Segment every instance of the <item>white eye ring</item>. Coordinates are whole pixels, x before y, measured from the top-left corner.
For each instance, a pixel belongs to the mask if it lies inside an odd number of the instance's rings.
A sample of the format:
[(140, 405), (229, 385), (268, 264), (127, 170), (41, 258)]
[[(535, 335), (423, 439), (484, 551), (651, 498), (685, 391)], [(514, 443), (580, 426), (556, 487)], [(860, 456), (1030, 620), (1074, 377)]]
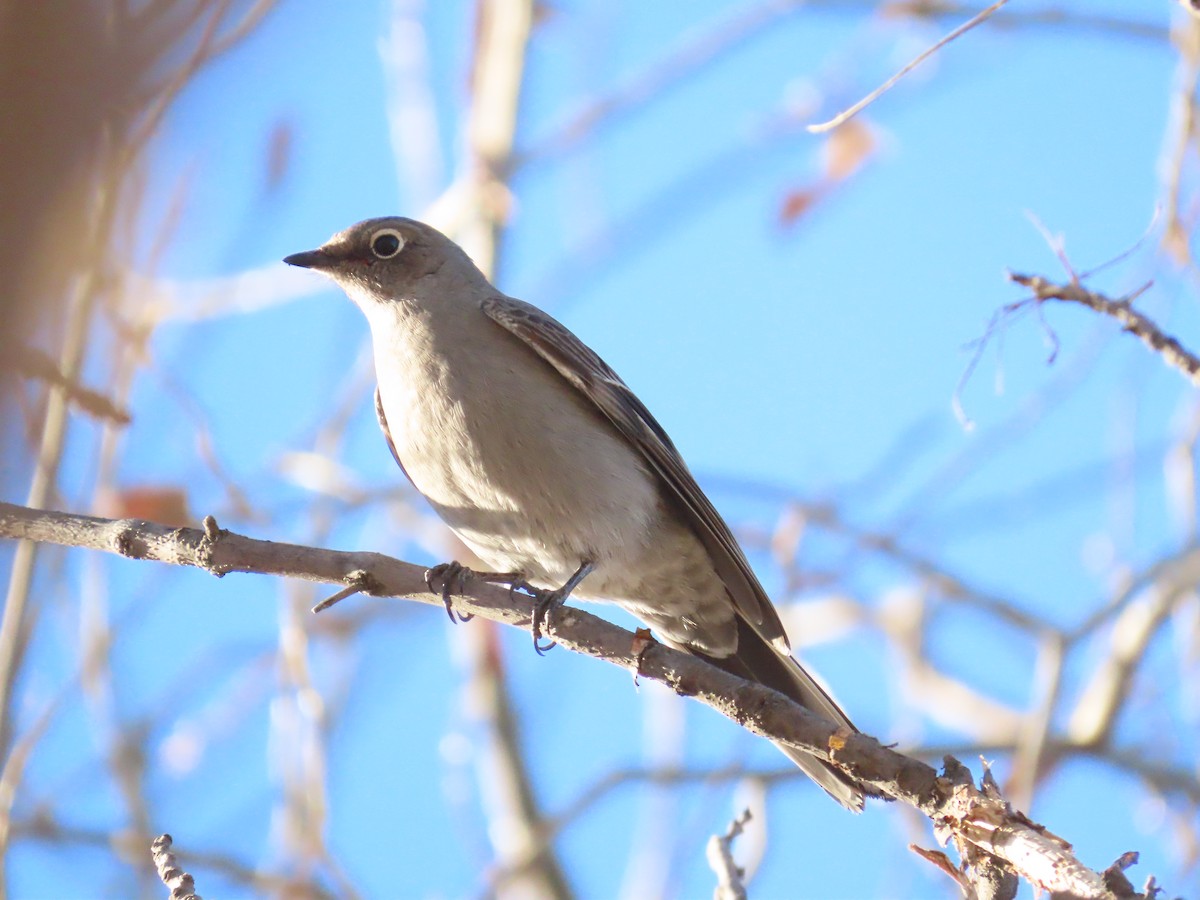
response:
[(403, 236), (398, 230), (390, 228), (384, 228), (372, 234), (370, 238), (369, 245), (372, 254), (380, 259), (389, 259), (394, 257), (405, 247), (405, 241)]

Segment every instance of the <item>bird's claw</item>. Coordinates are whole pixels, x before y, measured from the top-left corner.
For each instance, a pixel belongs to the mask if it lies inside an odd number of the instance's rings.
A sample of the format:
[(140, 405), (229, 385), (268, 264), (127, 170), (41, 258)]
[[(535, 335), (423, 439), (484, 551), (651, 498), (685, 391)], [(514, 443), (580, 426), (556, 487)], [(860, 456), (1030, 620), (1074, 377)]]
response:
[[(424, 574), (425, 583), (431, 592), (440, 595), (450, 621), (455, 624), (468, 622), (473, 618), (473, 614), (454, 611), (452, 600), (453, 594), (462, 594), (465, 590), (466, 582), (475, 573), (455, 560), (430, 567)], [(440, 588), (435, 585), (435, 581), (440, 583)]]
[(510, 601), (514, 592), (519, 590), (529, 594), (535, 599), (531, 622), (534, 649), (541, 656), (557, 645), (552, 639), (543, 645), (542, 641), (543, 631), (548, 624), (548, 616), (551, 611), (563, 605), (566, 595), (561, 589), (553, 591), (538, 588), (519, 578), (510, 582), (509, 587)]
[(564, 605), (566, 594), (561, 589), (551, 591), (532, 589), (536, 599), (533, 611), (531, 625), (534, 649), (539, 655), (543, 655), (557, 645), (555, 640), (551, 639), (544, 645), (541, 640), (544, 628), (549, 629), (551, 614)]
[(546, 644), (542, 644), (541, 640), (544, 628), (548, 629), (551, 623), (551, 614), (564, 605), (566, 600), (587, 575), (593, 571), (595, 564), (589, 560), (584, 560), (565, 584), (554, 590), (547, 590), (534, 587), (523, 579), (510, 581), (510, 591), (519, 588), (528, 592), (534, 596), (535, 601), (531, 622), (531, 628), (535, 650), (539, 655), (543, 655), (558, 643), (552, 639)]

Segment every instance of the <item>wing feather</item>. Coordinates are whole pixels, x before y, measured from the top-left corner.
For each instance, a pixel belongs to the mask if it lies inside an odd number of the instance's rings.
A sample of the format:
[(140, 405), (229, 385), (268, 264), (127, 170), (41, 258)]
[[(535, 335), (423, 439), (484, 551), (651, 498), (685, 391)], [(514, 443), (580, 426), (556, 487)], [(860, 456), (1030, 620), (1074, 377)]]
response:
[(393, 458), (404, 475), (415, 488), (414, 484), (398, 454), (385, 414), (380, 390), (377, 385), (374, 396), (375, 411), (380, 428)]
[(764, 638), (784, 653), (789, 650), (786, 634), (777, 613), (729, 529), (693, 477), (664, 429), (614, 371), (596, 354), (562, 324), (534, 306), (512, 298), (496, 296), (483, 301), (483, 310), (488, 316), (534, 351), (604, 414), (656, 472), (708, 552), (740, 615)]

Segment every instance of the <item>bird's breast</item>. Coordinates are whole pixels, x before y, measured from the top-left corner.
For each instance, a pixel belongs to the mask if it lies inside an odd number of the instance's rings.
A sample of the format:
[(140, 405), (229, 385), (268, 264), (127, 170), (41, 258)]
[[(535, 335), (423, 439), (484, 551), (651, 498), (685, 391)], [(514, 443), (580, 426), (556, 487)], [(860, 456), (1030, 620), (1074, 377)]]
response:
[(448, 346), (419, 327), (375, 336), (376, 366), (384, 412), (398, 456), (410, 478), (444, 521), (491, 567), (523, 572), (530, 580), (556, 586), (564, 582), (585, 557), (599, 563), (643, 555), (659, 512), (659, 489), (644, 460), (588, 400), (531, 350), (479, 314), (480, 335), (461, 331)]

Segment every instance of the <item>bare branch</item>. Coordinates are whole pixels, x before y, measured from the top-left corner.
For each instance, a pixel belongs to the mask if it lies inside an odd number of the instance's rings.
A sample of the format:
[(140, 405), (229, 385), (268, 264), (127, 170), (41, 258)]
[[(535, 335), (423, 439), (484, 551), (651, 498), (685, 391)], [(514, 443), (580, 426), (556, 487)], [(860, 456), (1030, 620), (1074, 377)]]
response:
[[(1006, 804), (994, 790), (984, 792), (965, 782), (961, 764), (946, 758), (957, 784), (941, 777), (928, 765), (887, 748), (870, 736), (849, 731), (816, 716), (769, 688), (737, 678), (694, 656), (646, 640), (581, 610), (567, 607), (554, 615), (550, 624), (559, 646), (617, 665), (702, 702), (756, 735), (799, 747), (838, 766), (884, 795), (918, 809), (933, 822), (941, 841), (953, 840), (1002, 862), (1040, 889), (1086, 898), (1115, 898), (1100, 874), (1084, 866), (1074, 856), (1069, 845)], [(440, 597), (427, 591), (423, 568), (376, 553), (343, 552), (258, 540), (220, 530), (209, 516), (203, 529), (173, 529), (138, 520), (111, 520), (0, 504), (0, 536), (91, 548), (139, 559), (150, 559), (201, 568), (219, 576), (232, 572), (258, 572), (340, 585), (369, 572), (374, 596), (395, 596), (440, 605)], [(455, 606), (492, 621), (528, 629), (533, 611), (532, 599), (495, 585), (469, 579)]]
[(1080, 284), (1061, 284), (1050, 281), (1040, 276), (1009, 273), (1008, 279), (1030, 289), (1038, 303), (1048, 300), (1058, 300), (1077, 303), (1115, 319), (1129, 332), (1162, 357), (1167, 364), (1179, 370), (1196, 386), (1200, 388), (1200, 359), (1173, 337), (1166, 334), (1148, 317), (1133, 308), (1133, 302), (1149, 287), (1149, 283), (1128, 295), (1116, 300), (1085, 288)]
[(195, 892), (195, 884), (192, 876), (177, 866), (175, 856), (171, 851), (173, 840), (170, 834), (163, 834), (156, 838), (151, 845), (151, 849), (157, 873), (163, 884), (170, 889), (170, 900), (202, 900)]

